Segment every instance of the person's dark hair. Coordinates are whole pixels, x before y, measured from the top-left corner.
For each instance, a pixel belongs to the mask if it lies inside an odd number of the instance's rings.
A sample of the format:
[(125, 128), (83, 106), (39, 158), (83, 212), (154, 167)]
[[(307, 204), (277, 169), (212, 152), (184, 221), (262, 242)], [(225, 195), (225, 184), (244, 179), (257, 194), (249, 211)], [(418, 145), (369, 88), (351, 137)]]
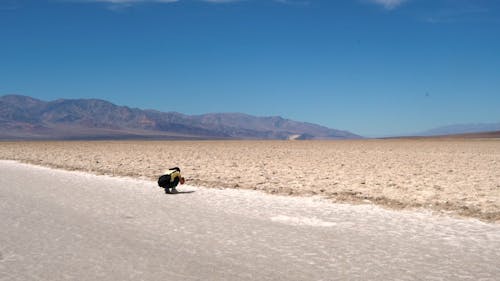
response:
[(181, 171), (179, 167), (175, 167), (173, 168), (168, 169), (171, 170), (175, 170), (179, 172)]

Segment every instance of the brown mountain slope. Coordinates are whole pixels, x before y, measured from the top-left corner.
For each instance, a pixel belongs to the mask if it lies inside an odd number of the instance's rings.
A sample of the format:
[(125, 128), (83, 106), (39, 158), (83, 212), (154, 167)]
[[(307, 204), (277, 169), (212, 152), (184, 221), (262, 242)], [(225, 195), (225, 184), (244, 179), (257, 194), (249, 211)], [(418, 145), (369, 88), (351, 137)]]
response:
[(14, 95), (0, 96), (0, 139), (125, 139), (129, 138), (182, 139), (328, 139), (352, 139), (361, 137), (349, 132), (332, 129), (314, 124), (294, 121), (277, 116), (271, 117), (259, 117), (238, 113), (219, 113), (190, 116), (174, 112), (163, 112), (118, 106), (104, 100), (92, 99), (79, 99), (75, 100), (63, 99), (47, 102), (24, 96)]

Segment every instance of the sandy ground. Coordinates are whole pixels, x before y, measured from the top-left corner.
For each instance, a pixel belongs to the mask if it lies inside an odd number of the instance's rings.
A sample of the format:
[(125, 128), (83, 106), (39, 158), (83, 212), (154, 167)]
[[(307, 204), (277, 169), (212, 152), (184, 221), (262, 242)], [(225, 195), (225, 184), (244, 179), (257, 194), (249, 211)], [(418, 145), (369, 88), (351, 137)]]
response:
[(100, 174), (136, 177), (155, 180), (167, 167), (180, 166), (189, 184), (211, 187), (224, 187), (261, 190), (271, 193), (291, 195), (321, 195), (334, 201), (362, 203), (372, 203), (393, 208), (423, 208), (456, 215), (473, 217), (492, 222), (500, 222), (500, 139), (495, 139), (419, 140), (308, 141), (107, 141), (83, 142), (0, 142), (0, 159), (8, 159), (40, 165), (71, 170), (78, 170)]

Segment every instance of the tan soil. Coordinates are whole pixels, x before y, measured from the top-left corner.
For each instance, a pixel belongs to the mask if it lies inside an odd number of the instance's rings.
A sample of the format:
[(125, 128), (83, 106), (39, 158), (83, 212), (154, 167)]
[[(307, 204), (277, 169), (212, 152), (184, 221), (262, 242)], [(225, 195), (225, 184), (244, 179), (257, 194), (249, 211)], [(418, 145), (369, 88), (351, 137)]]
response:
[(450, 139), (434, 140), (430, 139), (392, 140), (326, 141), (145, 141), (45, 142), (0, 142), (0, 158), (70, 170), (80, 170), (94, 173), (145, 178), (155, 180), (167, 168), (179, 165), (189, 184), (211, 187), (225, 187), (261, 190), (271, 193), (295, 195), (320, 195), (338, 202), (373, 203), (394, 208), (411, 208), (420, 207), (452, 214), (473, 217), (492, 222), (500, 222), (500, 139)]

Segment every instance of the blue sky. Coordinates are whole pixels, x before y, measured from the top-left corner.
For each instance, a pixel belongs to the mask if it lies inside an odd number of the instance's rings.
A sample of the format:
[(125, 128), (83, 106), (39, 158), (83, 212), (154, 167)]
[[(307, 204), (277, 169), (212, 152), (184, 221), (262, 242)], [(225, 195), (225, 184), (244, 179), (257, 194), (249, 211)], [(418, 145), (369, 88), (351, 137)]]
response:
[(368, 136), (378, 136), (413, 133), (439, 126), (458, 123), (491, 123), (500, 121), (500, 0), (243, 0), (239, 1), (203, 0), (0, 0), (0, 94), (23, 94), (45, 100), (61, 98), (101, 98), (120, 105), (193, 114), (216, 112), (240, 112), (262, 116), (278, 115), (296, 120), (311, 122)]

